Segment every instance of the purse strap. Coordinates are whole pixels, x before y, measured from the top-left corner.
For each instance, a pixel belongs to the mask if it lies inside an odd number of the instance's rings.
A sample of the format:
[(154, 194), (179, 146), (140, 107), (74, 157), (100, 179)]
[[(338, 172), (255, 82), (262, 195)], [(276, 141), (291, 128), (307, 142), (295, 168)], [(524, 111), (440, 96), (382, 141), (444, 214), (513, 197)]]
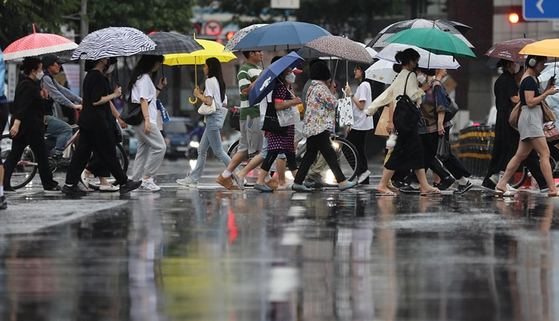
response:
[(406, 95), (407, 96), (406, 92), (407, 88), (407, 84), (409, 80), (409, 76), (410, 76), (412, 72), (409, 72), (407, 76), (405, 84), (404, 89), (403, 95)]

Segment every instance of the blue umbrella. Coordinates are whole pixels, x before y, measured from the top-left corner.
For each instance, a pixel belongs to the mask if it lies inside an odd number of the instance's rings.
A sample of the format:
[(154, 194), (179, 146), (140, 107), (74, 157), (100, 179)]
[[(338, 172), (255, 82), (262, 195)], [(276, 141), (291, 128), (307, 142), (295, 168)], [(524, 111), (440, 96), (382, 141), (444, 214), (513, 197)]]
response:
[(263, 50), (268, 51), (289, 50), (302, 48), (306, 44), (311, 41), (322, 36), (331, 35), (328, 31), (316, 25), (302, 22), (286, 21), (275, 23), (255, 29), (246, 35), (232, 50), (251, 51)]
[(304, 59), (294, 52), (291, 52), (273, 63), (263, 70), (256, 82), (249, 93), (249, 103), (251, 106), (261, 101), (269, 93), (275, 88), (276, 83), (275, 79), (286, 69), (289, 67), (293, 68), (299, 65)]

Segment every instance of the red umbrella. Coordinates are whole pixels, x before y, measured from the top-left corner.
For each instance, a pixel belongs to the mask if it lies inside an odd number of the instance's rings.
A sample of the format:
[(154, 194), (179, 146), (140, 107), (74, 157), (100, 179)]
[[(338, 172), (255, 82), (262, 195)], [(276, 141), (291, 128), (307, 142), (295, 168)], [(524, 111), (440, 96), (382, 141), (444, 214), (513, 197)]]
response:
[(21, 58), (32, 56), (37, 56), (50, 53), (54, 53), (74, 49), (78, 47), (76, 43), (62, 36), (54, 34), (40, 33), (36, 33), (34, 23), (33, 26), (33, 34), (24, 37), (17, 40), (12, 43), (3, 51), (4, 59), (6, 61)]
[(485, 54), (486, 56), (490, 57), (488, 64), (493, 65), (501, 59), (516, 62), (524, 62), (528, 56), (526, 55), (518, 53), (528, 44), (535, 42), (535, 40), (527, 38), (520, 38), (506, 41), (498, 43), (492, 46)]

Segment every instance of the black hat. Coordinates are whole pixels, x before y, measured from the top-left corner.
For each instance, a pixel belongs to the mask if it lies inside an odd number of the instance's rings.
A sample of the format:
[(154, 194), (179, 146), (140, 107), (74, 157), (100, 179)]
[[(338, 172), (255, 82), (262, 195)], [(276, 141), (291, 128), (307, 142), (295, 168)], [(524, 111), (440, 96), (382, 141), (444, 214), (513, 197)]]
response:
[(61, 65), (66, 62), (66, 61), (60, 58), (56, 55), (52, 54), (49, 54), (44, 56), (43, 55), (42, 60), (43, 68), (46, 68), (52, 66), (55, 62)]

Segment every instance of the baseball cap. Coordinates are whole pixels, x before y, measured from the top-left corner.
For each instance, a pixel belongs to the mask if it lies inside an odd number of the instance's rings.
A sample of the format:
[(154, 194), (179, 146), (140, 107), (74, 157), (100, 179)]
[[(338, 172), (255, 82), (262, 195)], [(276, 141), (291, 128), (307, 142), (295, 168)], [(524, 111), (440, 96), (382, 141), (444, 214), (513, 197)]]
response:
[(55, 62), (59, 64), (60, 65), (67, 62), (56, 55), (52, 54), (49, 54), (44, 56), (43, 55), (42, 60), (43, 68), (46, 68), (52, 66)]

